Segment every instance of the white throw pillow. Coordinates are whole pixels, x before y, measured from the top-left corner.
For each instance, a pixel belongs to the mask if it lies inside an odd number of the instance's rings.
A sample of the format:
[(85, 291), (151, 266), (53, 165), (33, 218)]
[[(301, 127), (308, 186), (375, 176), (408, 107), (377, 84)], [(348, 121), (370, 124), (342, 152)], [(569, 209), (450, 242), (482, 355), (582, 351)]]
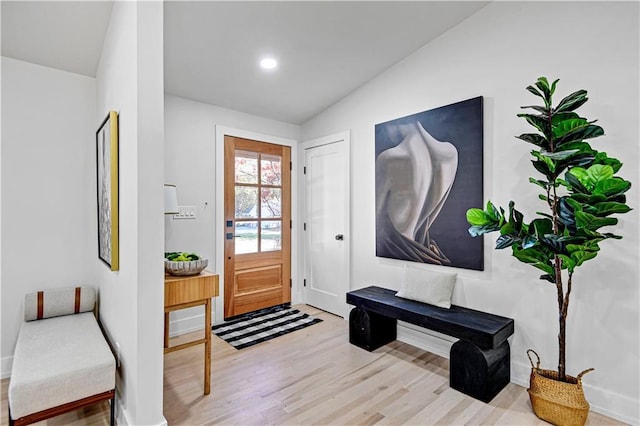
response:
[(422, 270), (418, 274), (417, 270), (413, 277), (406, 277), (402, 280), (401, 287), (396, 296), (407, 299), (418, 301), (440, 307), (449, 309), (451, 305), (451, 300), (453, 289), (457, 275), (457, 273), (437, 272)]

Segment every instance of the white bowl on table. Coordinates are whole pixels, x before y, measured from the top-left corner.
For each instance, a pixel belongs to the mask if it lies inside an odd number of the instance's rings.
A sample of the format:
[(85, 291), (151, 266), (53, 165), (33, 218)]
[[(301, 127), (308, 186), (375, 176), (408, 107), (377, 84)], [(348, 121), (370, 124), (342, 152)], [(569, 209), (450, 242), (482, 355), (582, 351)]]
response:
[(208, 259), (203, 258), (198, 260), (190, 261), (173, 261), (165, 259), (165, 270), (168, 274), (176, 276), (184, 276), (195, 275), (199, 274), (207, 267), (208, 263)]

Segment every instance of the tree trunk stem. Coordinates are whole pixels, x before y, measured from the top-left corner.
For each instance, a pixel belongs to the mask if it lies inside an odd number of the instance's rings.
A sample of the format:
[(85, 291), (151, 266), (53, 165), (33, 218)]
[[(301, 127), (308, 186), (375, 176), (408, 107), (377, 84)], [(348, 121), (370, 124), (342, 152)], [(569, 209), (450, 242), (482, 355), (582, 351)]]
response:
[(561, 259), (556, 255), (554, 258), (554, 264), (556, 285), (557, 293), (559, 329), (558, 338), (559, 349), (558, 370), (559, 378), (562, 382), (566, 380), (565, 364), (566, 356), (565, 350), (566, 348), (566, 309), (568, 306), (568, 301), (564, 294), (561, 267)]

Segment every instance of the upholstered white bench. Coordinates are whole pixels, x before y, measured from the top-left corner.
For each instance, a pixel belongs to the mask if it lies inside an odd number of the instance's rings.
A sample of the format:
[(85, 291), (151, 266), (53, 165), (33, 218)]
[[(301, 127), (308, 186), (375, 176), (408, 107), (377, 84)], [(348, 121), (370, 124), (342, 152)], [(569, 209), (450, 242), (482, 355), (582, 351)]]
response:
[(24, 318), (16, 344), (8, 393), (10, 425), (26, 425), (105, 400), (111, 400), (110, 424), (114, 425), (115, 381), (115, 359), (94, 315), (95, 291), (89, 287), (52, 289), (25, 295)]

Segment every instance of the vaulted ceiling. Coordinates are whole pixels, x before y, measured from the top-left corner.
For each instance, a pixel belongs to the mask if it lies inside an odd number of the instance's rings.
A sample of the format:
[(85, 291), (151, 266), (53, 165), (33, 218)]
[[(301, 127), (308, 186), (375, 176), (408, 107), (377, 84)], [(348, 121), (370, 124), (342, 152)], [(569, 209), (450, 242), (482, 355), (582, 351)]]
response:
[[(300, 125), (391, 66), (470, 16), (486, 5), (487, 1), (282, 1), (164, 1), (164, 65), (166, 93), (231, 109)], [(13, 58), (94, 77), (113, 5), (112, 1), (2, 1), (2, 55)], [(266, 71), (259, 68), (258, 61), (268, 54), (280, 62), (275, 70)]]

